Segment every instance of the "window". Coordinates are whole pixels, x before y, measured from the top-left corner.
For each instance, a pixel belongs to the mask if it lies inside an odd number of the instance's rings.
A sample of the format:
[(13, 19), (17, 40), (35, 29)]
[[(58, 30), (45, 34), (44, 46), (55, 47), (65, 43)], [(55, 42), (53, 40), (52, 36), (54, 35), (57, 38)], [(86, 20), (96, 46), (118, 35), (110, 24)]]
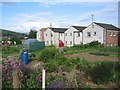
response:
[(78, 37), (80, 37), (80, 33), (78, 33)]
[(53, 36), (52, 32), (51, 34), (51, 38)]
[(113, 36), (116, 36), (116, 32), (115, 33), (114, 31)]
[(110, 46), (113, 46), (112, 42), (111, 44), (110, 42)]
[(67, 40), (66, 43), (67, 45)]
[(94, 24), (92, 24), (92, 28), (94, 28)]
[(47, 44), (49, 44), (49, 41), (47, 41)]
[(91, 32), (87, 32), (87, 36), (90, 37), (91, 37)]
[(51, 46), (53, 44), (52, 40), (51, 42)]
[(72, 36), (72, 33), (70, 33), (70, 36)]
[(109, 35), (112, 36), (112, 32), (110, 32)]
[(62, 37), (62, 32), (61, 35)]
[(72, 43), (72, 41), (70, 41), (70, 46)]
[(47, 37), (47, 34), (46, 35)]
[(65, 33), (65, 36), (67, 36), (67, 33)]
[(117, 46), (115, 42), (113, 45), (116, 46)]
[(94, 32), (93, 36), (96, 36), (96, 32)]

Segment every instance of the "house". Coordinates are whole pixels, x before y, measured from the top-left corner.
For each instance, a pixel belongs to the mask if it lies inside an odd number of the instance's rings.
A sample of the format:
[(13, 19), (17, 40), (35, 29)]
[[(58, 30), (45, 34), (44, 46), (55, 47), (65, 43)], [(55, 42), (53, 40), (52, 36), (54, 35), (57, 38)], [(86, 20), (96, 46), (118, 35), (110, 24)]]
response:
[(92, 23), (88, 26), (88, 27), (83, 30), (83, 44), (85, 44), (89, 43), (93, 41), (97, 41), (104, 45), (109, 46), (118, 46), (119, 44), (119, 36), (120, 38), (119, 33), (120, 33), (120, 29), (111, 24), (100, 23), (94, 22)]
[(44, 41), (44, 32), (45, 32), (47, 28), (42, 28), (37, 32), (36, 36), (38, 41)]
[(66, 32), (65, 30), (65, 46), (69, 46), (78, 45), (82, 43), (83, 43), (83, 38), (82, 31), (87, 27), (81, 26), (70, 26)]
[(44, 31), (44, 35), (45, 45), (48, 46), (53, 45), (58, 46), (59, 42), (59, 40), (62, 40), (64, 43), (64, 32), (68, 29), (66, 28), (47, 28), (45, 32)]

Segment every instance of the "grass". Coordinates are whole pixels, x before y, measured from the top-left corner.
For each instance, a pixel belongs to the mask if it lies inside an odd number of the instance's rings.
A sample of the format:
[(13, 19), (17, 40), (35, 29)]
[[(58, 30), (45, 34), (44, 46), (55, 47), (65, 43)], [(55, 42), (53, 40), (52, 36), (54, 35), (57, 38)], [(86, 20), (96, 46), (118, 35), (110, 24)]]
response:
[(9, 46), (4, 45), (6, 46), (2, 46), (2, 57), (6, 57), (10, 55), (17, 54), (21, 53), (20, 52), (20, 49), (22, 49), (22, 45), (18, 45), (14, 46), (13, 45)]

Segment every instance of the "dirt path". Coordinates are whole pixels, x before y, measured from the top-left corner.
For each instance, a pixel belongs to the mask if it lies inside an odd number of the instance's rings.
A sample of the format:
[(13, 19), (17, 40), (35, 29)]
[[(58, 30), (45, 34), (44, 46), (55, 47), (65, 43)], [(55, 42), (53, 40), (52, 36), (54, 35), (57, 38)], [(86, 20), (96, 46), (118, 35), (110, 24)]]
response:
[(76, 58), (77, 57), (81, 59), (85, 59), (85, 60), (94, 62), (95, 61), (102, 61), (106, 60), (115, 61), (120, 60), (120, 58), (116, 57), (106, 56), (102, 56), (92, 55), (88, 53), (81, 53), (77, 54), (65, 55), (66, 57), (71, 58)]

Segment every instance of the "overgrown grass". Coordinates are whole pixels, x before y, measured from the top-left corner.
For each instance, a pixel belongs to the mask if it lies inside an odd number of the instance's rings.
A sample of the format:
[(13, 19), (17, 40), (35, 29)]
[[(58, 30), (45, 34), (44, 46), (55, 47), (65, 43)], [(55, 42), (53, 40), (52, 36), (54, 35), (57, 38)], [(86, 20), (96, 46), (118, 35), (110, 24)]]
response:
[(22, 45), (18, 45), (14, 46), (13, 45), (9, 46), (4, 45), (6, 46), (2, 46), (2, 57), (6, 57), (10, 55), (17, 54), (21, 53), (20, 52), (20, 49), (22, 49)]
[(105, 48), (100, 48), (100, 51), (105, 52), (113, 52), (120, 53), (120, 47), (103, 47)]

